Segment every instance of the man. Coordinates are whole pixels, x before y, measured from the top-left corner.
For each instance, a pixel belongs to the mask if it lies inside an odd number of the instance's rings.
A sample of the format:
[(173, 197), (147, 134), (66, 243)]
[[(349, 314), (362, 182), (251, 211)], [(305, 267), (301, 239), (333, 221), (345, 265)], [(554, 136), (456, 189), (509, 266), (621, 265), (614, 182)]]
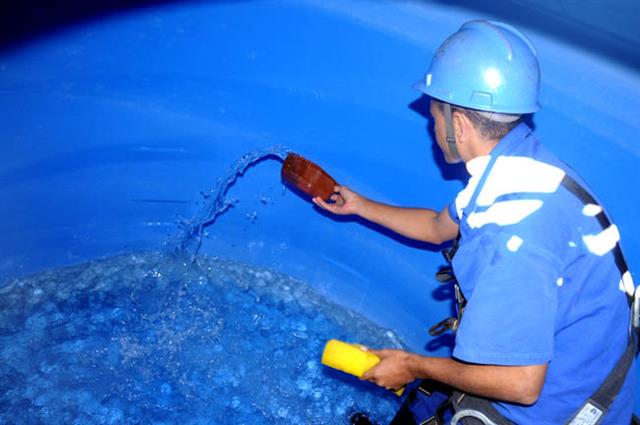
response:
[[(575, 418), (585, 424), (630, 424), (633, 404), (634, 369), (631, 355), (618, 380), (621, 390), (605, 390), (614, 400), (610, 408), (594, 401), (585, 404), (609, 375), (628, 348), (629, 302), (635, 288), (618, 247), (619, 232), (573, 171), (543, 148), (529, 127), (522, 120), (522, 115), (535, 112), (538, 107), (539, 66), (532, 43), (513, 27), (497, 22), (469, 21), (440, 46), (419, 89), (431, 98), (430, 112), (435, 122), (435, 137), (447, 163), (464, 162), (471, 178), (452, 204), (439, 212), (427, 209), (394, 207), (370, 200), (343, 186), (337, 186), (331, 203), (315, 197), (315, 204), (335, 214), (360, 216), (410, 238), (438, 244), (460, 237), (459, 248), (451, 264), (467, 305), (458, 327), (452, 358), (436, 358), (395, 350), (374, 351), (382, 360), (363, 377), (385, 388), (399, 388), (417, 379), (431, 380), (486, 401), (506, 420), (519, 424), (564, 424)], [(424, 423), (432, 413), (420, 413), (407, 404), (393, 423)], [(425, 394), (413, 395), (423, 399), (422, 404), (431, 402)]]

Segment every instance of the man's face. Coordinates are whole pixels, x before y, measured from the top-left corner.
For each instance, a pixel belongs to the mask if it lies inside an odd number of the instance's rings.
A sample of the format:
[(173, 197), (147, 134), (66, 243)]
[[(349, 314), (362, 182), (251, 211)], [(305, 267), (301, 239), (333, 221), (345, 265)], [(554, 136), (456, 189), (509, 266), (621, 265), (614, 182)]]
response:
[(444, 158), (447, 163), (452, 164), (459, 162), (459, 159), (453, 156), (446, 141), (446, 130), (444, 115), (443, 111), (437, 105), (436, 101), (431, 100), (430, 107), (430, 112), (434, 120), (434, 132), (436, 137), (436, 141), (443, 154)]

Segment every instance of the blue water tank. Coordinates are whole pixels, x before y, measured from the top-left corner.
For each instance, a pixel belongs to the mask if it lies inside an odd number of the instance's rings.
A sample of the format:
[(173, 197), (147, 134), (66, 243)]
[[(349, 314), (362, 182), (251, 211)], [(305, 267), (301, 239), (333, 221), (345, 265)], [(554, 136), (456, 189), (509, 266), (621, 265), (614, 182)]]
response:
[[(57, 10), (57, 20), (33, 19), (33, 27), (13, 25), (16, 33), (6, 32), (0, 55), (0, 194), (0, 277), (16, 276), (122, 252), (163, 248), (181, 219), (192, 217), (202, 205), (202, 196), (242, 154), (280, 144), (313, 159), (341, 182), (375, 199), (392, 204), (443, 208), (465, 184), (463, 169), (445, 166), (430, 134), (426, 103), (411, 85), (423, 75), (437, 45), (470, 18), (501, 18), (516, 24), (534, 41), (542, 68), (541, 109), (532, 120), (543, 142), (583, 176), (608, 207), (622, 234), (622, 245), (632, 272), (640, 269), (640, 234), (634, 221), (640, 197), (638, 172), (640, 121), (638, 2), (606, 2), (504, 1), (501, 9), (474, 1), (437, 2), (306, 1), (266, 2), (144, 2), (143, 6), (119, 2), (78, 14), (82, 2), (68, 1), (69, 10)], [(450, 313), (449, 297), (432, 277), (442, 262), (437, 247), (410, 242), (362, 221), (327, 216), (281, 185), (278, 161), (267, 160), (250, 169), (228, 192), (238, 203), (209, 228), (202, 252), (270, 267), (308, 281), (323, 294), (398, 332), (413, 350), (445, 354), (449, 348), (428, 338), (425, 329)], [(26, 4), (18, 17), (33, 16), (34, 2)]]

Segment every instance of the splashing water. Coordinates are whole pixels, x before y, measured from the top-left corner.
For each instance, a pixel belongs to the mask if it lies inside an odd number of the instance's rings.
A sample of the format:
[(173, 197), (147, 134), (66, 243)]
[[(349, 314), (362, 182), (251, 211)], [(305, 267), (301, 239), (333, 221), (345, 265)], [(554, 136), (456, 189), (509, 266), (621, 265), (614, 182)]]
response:
[(218, 217), (234, 206), (235, 202), (227, 199), (226, 194), (239, 178), (251, 167), (266, 159), (272, 158), (283, 161), (290, 149), (282, 146), (273, 146), (262, 150), (248, 153), (240, 157), (234, 165), (226, 172), (224, 177), (219, 178), (215, 186), (207, 193), (202, 195), (206, 201), (204, 205), (192, 219), (184, 223), (182, 232), (169, 241), (168, 245), (177, 255), (190, 255), (193, 261), (201, 246), (205, 228), (214, 224)]

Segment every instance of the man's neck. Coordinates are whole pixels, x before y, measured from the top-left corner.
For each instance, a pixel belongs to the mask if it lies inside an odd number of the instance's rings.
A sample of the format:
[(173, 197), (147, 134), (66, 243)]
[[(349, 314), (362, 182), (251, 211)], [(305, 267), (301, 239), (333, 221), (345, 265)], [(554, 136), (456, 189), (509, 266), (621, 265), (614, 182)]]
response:
[(469, 156), (465, 161), (466, 162), (478, 157), (490, 155), (491, 151), (499, 144), (499, 140), (489, 140), (476, 138), (470, 143), (468, 152)]

